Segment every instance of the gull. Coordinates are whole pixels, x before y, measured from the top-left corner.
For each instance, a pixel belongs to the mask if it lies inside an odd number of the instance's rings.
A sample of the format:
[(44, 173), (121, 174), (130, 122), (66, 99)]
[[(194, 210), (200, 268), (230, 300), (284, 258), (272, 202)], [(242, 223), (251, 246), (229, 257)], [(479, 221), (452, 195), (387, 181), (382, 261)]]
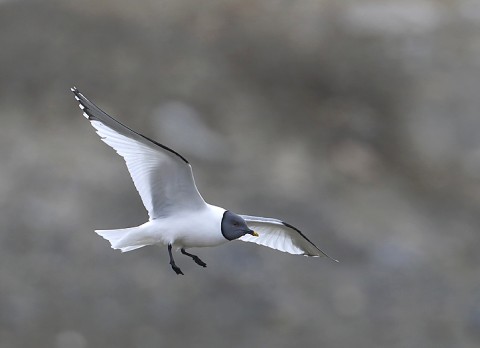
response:
[(135, 186), (148, 213), (150, 219), (145, 223), (136, 227), (108, 230), (95, 230), (97, 234), (110, 242), (112, 248), (127, 252), (149, 245), (167, 245), (171, 268), (178, 275), (183, 274), (182, 270), (177, 266), (172, 254), (172, 248), (193, 259), (196, 264), (206, 268), (206, 263), (186, 250), (193, 247), (209, 247), (216, 246), (235, 240), (254, 243), (288, 253), (314, 257), (325, 256), (336, 262), (314, 244), (298, 229), (292, 225), (278, 219), (236, 214), (229, 210), (206, 203), (196, 187), (191, 166), (187, 159), (172, 149), (136, 132), (110, 116), (85, 97), (77, 88), (70, 88), (84, 115), (90, 122), (103, 142), (110, 146), (124, 159)]

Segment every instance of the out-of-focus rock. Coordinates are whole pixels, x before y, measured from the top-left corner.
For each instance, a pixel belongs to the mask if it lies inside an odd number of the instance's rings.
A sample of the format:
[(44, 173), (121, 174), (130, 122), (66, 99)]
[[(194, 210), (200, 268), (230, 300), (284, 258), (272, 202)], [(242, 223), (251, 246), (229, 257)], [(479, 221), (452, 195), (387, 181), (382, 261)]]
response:
[(175, 144), (175, 148), (178, 152), (192, 155), (196, 157), (200, 160), (211, 161), (226, 161), (229, 152), (228, 148), (229, 144), (225, 140), (223, 136), (209, 127), (195, 109), (182, 102), (176, 101), (170, 101), (161, 105), (154, 111), (153, 122), (158, 137), (166, 144)]

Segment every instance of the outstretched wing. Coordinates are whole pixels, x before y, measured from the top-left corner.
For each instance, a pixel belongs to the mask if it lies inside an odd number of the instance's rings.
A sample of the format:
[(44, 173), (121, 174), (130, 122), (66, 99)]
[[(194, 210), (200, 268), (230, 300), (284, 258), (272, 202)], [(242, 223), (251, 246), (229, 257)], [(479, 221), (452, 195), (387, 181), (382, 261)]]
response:
[(199, 209), (207, 205), (197, 190), (194, 180), (191, 166), (185, 158), (173, 150), (145, 136), (134, 131), (116, 120), (107, 114), (90, 101), (74, 87), (71, 90), (83, 111), (83, 115), (89, 120), (103, 141), (114, 149), (125, 161), (136, 188), (140, 195), (143, 203), (149, 214), (150, 220), (171, 215), (179, 211)]
[(330, 257), (316, 246), (299, 230), (293, 226), (278, 219), (241, 215), (241, 216), (246, 222), (248, 226), (259, 234), (258, 238), (254, 236), (246, 234), (238, 239), (247, 242), (251, 242), (291, 254), (296, 254), (316, 257), (325, 256), (337, 262), (339, 261)]

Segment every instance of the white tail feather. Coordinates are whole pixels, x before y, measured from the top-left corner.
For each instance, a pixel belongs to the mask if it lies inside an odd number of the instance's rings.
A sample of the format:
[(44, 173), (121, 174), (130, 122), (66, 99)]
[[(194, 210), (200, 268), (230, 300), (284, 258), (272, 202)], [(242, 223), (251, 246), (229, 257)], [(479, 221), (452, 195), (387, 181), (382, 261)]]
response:
[(135, 227), (122, 229), (110, 230), (96, 230), (95, 232), (102, 237), (110, 242), (112, 249), (119, 249), (123, 252), (131, 251), (142, 247), (146, 246), (145, 241), (142, 242), (138, 240), (138, 232), (140, 232), (141, 226)]

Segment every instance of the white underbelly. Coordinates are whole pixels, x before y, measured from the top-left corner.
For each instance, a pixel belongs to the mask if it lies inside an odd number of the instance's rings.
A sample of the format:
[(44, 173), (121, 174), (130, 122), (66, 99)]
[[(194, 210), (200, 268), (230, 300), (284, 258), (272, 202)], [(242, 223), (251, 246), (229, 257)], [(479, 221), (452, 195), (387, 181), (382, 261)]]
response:
[(189, 213), (181, 214), (162, 219), (157, 219), (150, 221), (143, 225), (145, 228), (145, 237), (150, 240), (154, 240), (158, 244), (166, 245), (171, 244), (177, 248), (207, 247), (219, 245), (229, 241), (223, 237), (221, 230), (221, 220), (223, 213), (217, 209), (208, 208), (202, 211), (194, 213)]

